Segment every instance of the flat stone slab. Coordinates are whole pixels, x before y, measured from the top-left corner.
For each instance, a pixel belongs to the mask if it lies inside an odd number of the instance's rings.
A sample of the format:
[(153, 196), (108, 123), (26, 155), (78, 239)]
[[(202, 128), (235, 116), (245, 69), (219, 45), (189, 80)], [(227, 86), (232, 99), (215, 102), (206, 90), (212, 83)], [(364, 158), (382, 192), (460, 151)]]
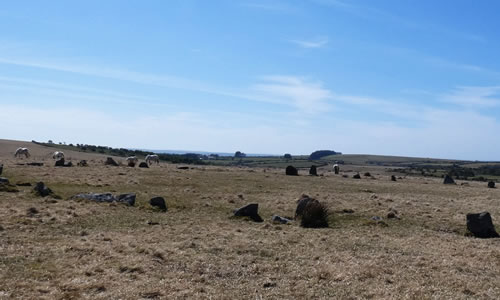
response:
[(109, 193), (83, 193), (72, 196), (71, 199), (81, 199), (93, 201), (98, 202), (116, 202), (125, 203), (131, 206), (135, 206), (136, 195), (132, 193), (128, 194), (121, 194), (115, 197), (113, 194)]

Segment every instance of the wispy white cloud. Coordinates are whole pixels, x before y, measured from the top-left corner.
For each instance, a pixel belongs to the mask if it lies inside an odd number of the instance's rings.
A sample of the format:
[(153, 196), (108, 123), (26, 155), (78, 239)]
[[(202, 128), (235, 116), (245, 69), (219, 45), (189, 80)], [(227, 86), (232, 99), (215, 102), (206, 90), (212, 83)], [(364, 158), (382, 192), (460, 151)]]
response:
[(265, 76), (260, 83), (253, 85), (252, 90), (256, 92), (257, 97), (261, 97), (275, 99), (283, 103), (290, 103), (301, 111), (308, 113), (316, 113), (328, 111), (332, 108), (328, 101), (332, 96), (331, 91), (324, 87), (321, 82), (311, 81), (304, 78), (292, 76)]
[[(151, 74), (103, 67), (96, 67), (89, 64), (84, 66), (76, 64), (57, 63), (38, 61), (19, 59), (10, 59), (0, 58), (0, 64), (5, 64), (74, 73), (86, 76), (114, 79), (148, 85), (152, 85), (170, 88), (181, 89), (222, 96), (240, 100), (246, 100), (290, 106), (296, 109), (309, 113), (318, 113), (330, 109), (326, 102), (331, 92), (323, 87), (321, 83), (308, 80), (299, 77), (289, 76), (269, 76), (261, 78), (261, 82), (244, 87), (231, 89), (226, 87), (217, 86), (216, 84), (173, 76)], [(60, 89), (60, 86), (54, 86), (54, 89)]]
[(319, 37), (309, 40), (293, 39), (289, 41), (303, 48), (321, 48), (327, 45), (329, 40), (327, 37)]
[(468, 87), (458, 87), (453, 91), (447, 94), (441, 95), (441, 101), (452, 104), (465, 107), (471, 109), (476, 109), (496, 107), (500, 106), (500, 86), (486, 86), (482, 87), (478, 86), (474, 87), (470, 86)]

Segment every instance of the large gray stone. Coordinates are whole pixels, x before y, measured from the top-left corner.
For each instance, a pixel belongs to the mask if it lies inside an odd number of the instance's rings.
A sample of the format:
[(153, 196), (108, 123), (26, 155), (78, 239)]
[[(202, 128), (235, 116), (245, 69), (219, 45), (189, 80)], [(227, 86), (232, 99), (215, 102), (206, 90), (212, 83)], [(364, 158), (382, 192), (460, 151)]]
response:
[(294, 167), (290, 165), (286, 167), (286, 175), (293, 176), (298, 176), (298, 170)]
[(319, 201), (315, 199), (310, 197), (307, 195), (303, 194), (299, 200), (297, 201), (297, 205), (295, 215), (295, 219), (302, 217), (304, 210), (308, 203), (313, 202), (317, 202)]
[(130, 193), (127, 194), (121, 194), (117, 197), (116, 201), (119, 202), (126, 203), (130, 206), (135, 206), (136, 194)]
[(65, 159), (63, 158), (61, 158), (55, 162), (55, 166), (58, 167), (64, 167), (65, 165)]
[(243, 216), (250, 217), (253, 221), (258, 222), (263, 222), (263, 220), (258, 214), (258, 204), (256, 203), (251, 203), (234, 211), (234, 216), (238, 216), (239, 217)]
[(116, 198), (113, 194), (109, 193), (80, 193), (82, 194), (78, 194), (71, 197), (73, 199), (83, 199), (98, 202), (118, 202), (125, 203), (131, 206), (135, 206), (136, 195), (132, 193), (128, 194), (124, 194), (118, 195)]
[(484, 238), (496, 238), (500, 237), (500, 236), (496, 231), (492, 221), (491, 215), (487, 212), (483, 212), (481, 213), (471, 213), (467, 214), (466, 218), (467, 222), (467, 228), (475, 237)]
[(444, 177), (443, 184), (456, 184), (452, 177), (448, 175), (447, 175)]

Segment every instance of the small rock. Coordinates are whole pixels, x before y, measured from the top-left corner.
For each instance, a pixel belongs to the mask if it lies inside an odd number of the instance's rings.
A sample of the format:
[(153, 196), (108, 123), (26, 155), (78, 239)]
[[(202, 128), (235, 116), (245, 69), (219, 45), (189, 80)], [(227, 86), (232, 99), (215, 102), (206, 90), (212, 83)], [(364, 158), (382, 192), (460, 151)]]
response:
[(135, 206), (136, 194), (130, 193), (127, 194), (121, 194), (118, 196), (116, 201), (119, 202), (126, 203), (130, 206)]
[(27, 210), (27, 214), (30, 218), (31, 217), (39, 213), (39, 212), (36, 208), (32, 207), (28, 209)]
[(488, 188), (495, 188), (495, 182), (491, 181), (489, 182), (488, 183)]
[(151, 198), (149, 202), (151, 206), (156, 207), (164, 211), (167, 211), (167, 207), (165, 201), (166, 200), (162, 197), (153, 197), (155, 198)]
[(107, 157), (105, 163), (104, 163), (105, 165), (118, 166), (119, 164), (111, 157)]
[(2, 174), (3, 170), (3, 164), (0, 164), (0, 176)]
[(181, 167), (177, 167), (177, 169), (184, 170), (186, 170), (190, 168), (186, 166), (179, 166)]
[(81, 167), (85, 167), (89, 165), (88, 164), (86, 160), (82, 160), (76, 164)]
[(52, 190), (46, 186), (43, 182), (38, 182), (33, 190), (34, 190), (35, 194), (39, 195), (37, 196), (45, 197), (49, 195), (53, 194)]
[(342, 212), (345, 213), (350, 214), (354, 213), (354, 210), (352, 209), (343, 209)]
[(276, 283), (272, 282), (268, 282), (264, 283), (263, 287), (266, 288), (276, 287), (277, 285)]
[(397, 181), (396, 176), (392, 175), (391, 176), (391, 181)]
[(361, 177), (359, 173), (352, 176), (354, 177), (352, 178), (357, 179), (361, 179)]
[(396, 218), (396, 213), (392, 211), (391, 211), (387, 214), (387, 218), (389, 219), (393, 218)]
[(0, 177), (0, 184), (9, 184), (9, 180), (8, 179), (4, 177)]
[(287, 224), (291, 222), (292, 221), (286, 218), (282, 217), (281, 217), (277, 215), (273, 215), (271, 220), (272, 220), (273, 223)]
[(366, 177), (371, 177), (371, 174), (369, 172), (365, 172), (364, 175)]
[(149, 168), (148, 164), (146, 162), (142, 162), (139, 164), (139, 168)]
[(19, 182), (15, 184), (18, 186), (32, 186), (32, 184), (28, 182)]

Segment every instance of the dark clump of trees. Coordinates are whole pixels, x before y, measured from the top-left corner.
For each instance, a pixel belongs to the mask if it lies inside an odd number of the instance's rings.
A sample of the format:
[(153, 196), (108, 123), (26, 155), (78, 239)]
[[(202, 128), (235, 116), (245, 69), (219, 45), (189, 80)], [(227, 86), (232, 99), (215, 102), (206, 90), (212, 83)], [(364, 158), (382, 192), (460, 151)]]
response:
[(341, 154), (341, 152), (337, 152), (332, 150), (317, 150), (319, 151), (315, 151), (309, 155), (309, 160), (316, 160), (320, 159), (325, 156)]
[(246, 157), (246, 154), (240, 151), (236, 151), (234, 157), (237, 158), (242, 158)]

